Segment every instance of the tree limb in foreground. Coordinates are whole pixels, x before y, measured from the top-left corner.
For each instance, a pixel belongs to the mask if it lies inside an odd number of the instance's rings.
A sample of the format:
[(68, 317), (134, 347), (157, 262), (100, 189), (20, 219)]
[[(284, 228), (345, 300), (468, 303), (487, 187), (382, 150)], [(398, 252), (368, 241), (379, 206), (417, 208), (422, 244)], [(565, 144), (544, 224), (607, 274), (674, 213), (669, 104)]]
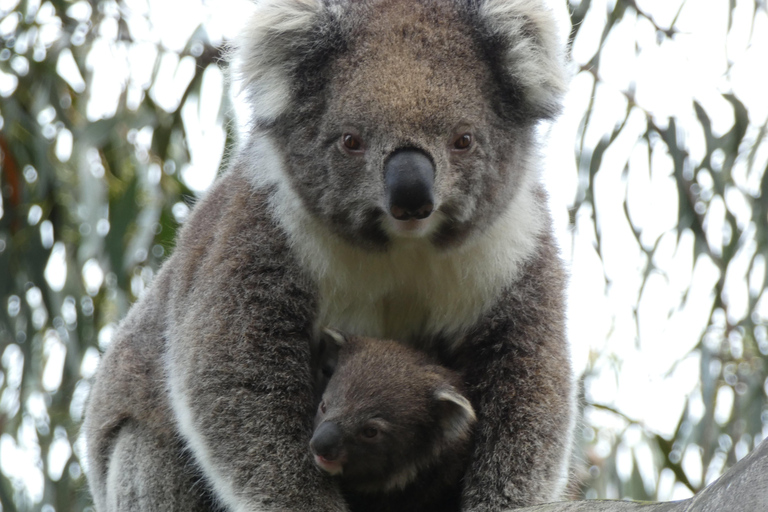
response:
[(755, 512), (768, 511), (768, 438), (718, 479), (695, 496), (683, 501), (657, 503), (608, 500), (598, 500), (555, 503), (517, 509), (516, 512), (693, 512)]

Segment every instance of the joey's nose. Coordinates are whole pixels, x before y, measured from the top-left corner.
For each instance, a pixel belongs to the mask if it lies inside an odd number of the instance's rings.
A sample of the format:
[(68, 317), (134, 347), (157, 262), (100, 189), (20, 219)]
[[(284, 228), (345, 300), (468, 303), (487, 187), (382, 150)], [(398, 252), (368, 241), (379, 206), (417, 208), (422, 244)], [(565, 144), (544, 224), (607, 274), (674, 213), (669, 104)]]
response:
[(410, 148), (396, 150), (388, 159), (385, 164), (384, 175), (389, 210), (391, 215), (398, 220), (424, 219), (430, 215), (434, 208), (434, 166), (429, 157), (421, 150)]
[(330, 422), (322, 422), (315, 431), (310, 442), (310, 447), (313, 453), (322, 457), (328, 461), (334, 461), (339, 457), (343, 439), (341, 429), (336, 423)]

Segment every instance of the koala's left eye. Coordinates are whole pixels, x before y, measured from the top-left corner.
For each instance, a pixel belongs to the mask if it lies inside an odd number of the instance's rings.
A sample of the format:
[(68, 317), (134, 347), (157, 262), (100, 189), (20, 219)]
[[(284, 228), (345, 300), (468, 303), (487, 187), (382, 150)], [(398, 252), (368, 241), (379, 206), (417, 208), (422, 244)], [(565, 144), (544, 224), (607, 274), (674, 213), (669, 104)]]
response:
[(453, 151), (465, 151), (469, 149), (472, 143), (472, 135), (468, 133), (465, 133), (458, 136), (454, 141), (452, 147)]
[(341, 141), (344, 149), (350, 152), (360, 152), (363, 150), (363, 146), (362, 142), (360, 138), (350, 133), (346, 133), (342, 135)]
[(374, 438), (379, 434), (379, 430), (376, 428), (372, 426), (366, 426), (362, 431), (362, 435), (367, 438), (370, 439)]

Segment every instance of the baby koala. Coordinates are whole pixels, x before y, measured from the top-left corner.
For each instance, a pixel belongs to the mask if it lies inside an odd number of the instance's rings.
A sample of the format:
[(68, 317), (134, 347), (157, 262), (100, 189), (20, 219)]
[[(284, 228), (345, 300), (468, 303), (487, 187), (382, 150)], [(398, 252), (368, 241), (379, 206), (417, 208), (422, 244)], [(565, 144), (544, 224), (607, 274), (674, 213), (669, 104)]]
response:
[(476, 416), (471, 404), (461, 393), (460, 377), (454, 372), (432, 361), (427, 355), (393, 341), (347, 336), (326, 328), (319, 345), (317, 373), (318, 385), (324, 388), (315, 419), (315, 427), (310, 446), (316, 465), (322, 470), (337, 477), (352, 512), (439, 512), (460, 511), (461, 480), (467, 466), (472, 442), (472, 429)]

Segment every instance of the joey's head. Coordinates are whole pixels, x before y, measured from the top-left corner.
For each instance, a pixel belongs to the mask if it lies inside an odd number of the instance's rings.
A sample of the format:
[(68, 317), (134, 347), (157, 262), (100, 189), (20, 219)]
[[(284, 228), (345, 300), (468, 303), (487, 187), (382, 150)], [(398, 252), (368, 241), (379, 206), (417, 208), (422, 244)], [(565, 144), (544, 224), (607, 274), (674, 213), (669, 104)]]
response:
[(459, 391), (458, 377), (452, 372), (434, 363), (423, 354), (392, 341), (352, 337), (346, 337), (335, 331), (325, 331), (320, 356), (329, 378), (316, 414), (315, 427), (310, 446), (316, 465), (325, 472), (340, 476), (349, 488), (364, 492), (384, 492), (403, 488), (416, 479), (420, 471), (440, 462), (446, 453), (455, 453), (469, 446), (475, 414), (471, 404)]
[(537, 121), (556, 115), (565, 86), (561, 49), (554, 31), (550, 12), (536, 2), (520, 0), (264, 0), (238, 47), (244, 85), (253, 105), (254, 137), (264, 137), (281, 158), (283, 184), (290, 184), (308, 213), (351, 243), (381, 250), (403, 238), (421, 238), (441, 247), (456, 246), (486, 228), (524, 194), (535, 170), (533, 135)]

